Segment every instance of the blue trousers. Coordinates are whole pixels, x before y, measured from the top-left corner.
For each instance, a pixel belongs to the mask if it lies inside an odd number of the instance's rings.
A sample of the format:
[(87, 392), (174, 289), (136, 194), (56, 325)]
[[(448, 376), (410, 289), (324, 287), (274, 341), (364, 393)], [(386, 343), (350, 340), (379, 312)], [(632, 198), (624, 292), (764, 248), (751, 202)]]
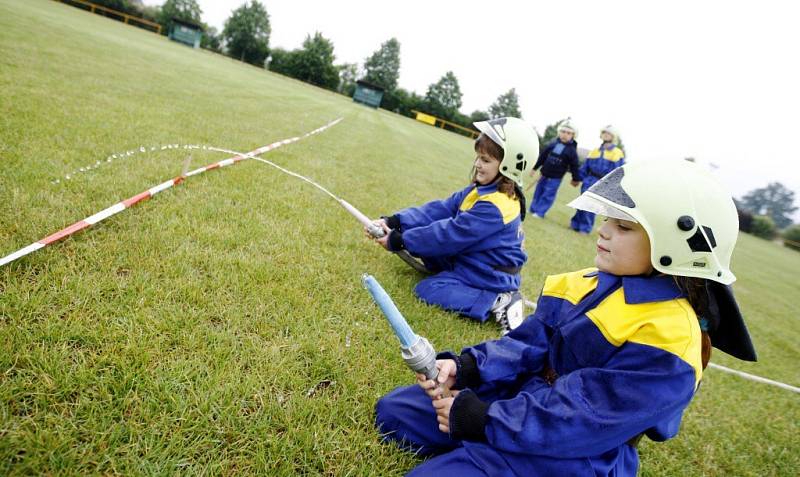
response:
[(443, 271), (435, 275), (425, 278), (418, 283), (414, 290), (417, 297), (429, 304), (436, 305), (446, 310), (455, 312), (468, 317), (482, 322), (487, 320), (498, 293), (469, 286), (461, 280), (459, 274), (451, 271)]
[(572, 217), (570, 226), (574, 230), (578, 232), (589, 234), (592, 230), (594, 225), (595, 214), (593, 213), (582, 210), (577, 210), (573, 217)]
[[(381, 433), (384, 442), (393, 442), (402, 448), (416, 453), (421, 456), (434, 456), (410, 471), (408, 476), (443, 476), (455, 475), (459, 477), (485, 476), (517, 476), (521, 475), (536, 476), (635, 476), (638, 468), (638, 455), (635, 449), (624, 445), (597, 456), (586, 458), (559, 458), (539, 455), (510, 453), (497, 449), (486, 443), (454, 440), (439, 430), (435, 412), (430, 399), (418, 385), (397, 388), (382, 398), (376, 403), (376, 425)], [(480, 396), (485, 400), (492, 401), (490, 397)]]
[[(570, 227), (575, 231), (588, 234), (591, 233), (594, 225), (595, 215), (594, 213), (581, 210), (576, 210), (575, 214), (572, 216)], [(593, 176), (589, 176), (592, 178), (585, 178), (582, 183), (581, 194), (591, 187), (598, 179)]]
[(547, 212), (552, 206), (555, 200), (559, 188), (563, 178), (550, 178), (542, 176), (537, 183), (530, 208), (530, 212), (543, 218)]

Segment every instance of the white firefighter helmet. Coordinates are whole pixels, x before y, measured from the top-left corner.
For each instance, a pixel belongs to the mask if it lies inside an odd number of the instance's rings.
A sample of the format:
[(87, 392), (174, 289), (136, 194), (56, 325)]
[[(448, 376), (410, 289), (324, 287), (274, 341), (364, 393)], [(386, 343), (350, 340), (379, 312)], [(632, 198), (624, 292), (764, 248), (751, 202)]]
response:
[(652, 265), (658, 271), (671, 275), (702, 278), (729, 285), (736, 279), (730, 269), (731, 257), (738, 234), (738, 216), (731, 194), (700, 166), (686, 161), (644, 162), (628, 164), (609, 173), (568, 205), (574, 208), (588, 211), (611, 217), (638, 222), (645, 230), (650, 240)]
[(538, 158), (539, 150), (539, 144), (538, 133), (534, 127), (521, 119), (512, 117), (504, 117), (473, 123), (476, 128), (504, 150), (504, 157), (499, 167), (499, 173), (513, 180), (521, 189), (523, 186), (523, 178), (525, 174), (534, 164)]
[(611, 125), (607, 125), (601, 129), (601, 140), (602, 138), (602, 134), (606, 132), (610, 133), (613, 137), (612, 142), (613, 144), (618, 145), (620, 141), (620, 137), (619, 133), (617, 129)]
[(709, 321), (708, 332), (713, 346), (741, 360), (756, 361), (757, 357), (753, 344), (730, 285), (736, 279), (730, 269), (731, 257), (738, 234), (738, 215), (730, 193), (699, 165), (686, 161), (665, 161), (661, 162), (637, 162), (620, 167), (603, 177), (569, 205), (575, 208), (640, 223), (648, 235), (651, 246), (651, 263), (656, 270), (665, 274), (705, 279), (707, 304), (693, 303), (696, 313)]
[(557, 128), (557, 132), (562, 132), (560, 131), (565, 130), (573, 133), (573, 134), (576, 139), (578, 135), (578, 131), (570, 118), (567, 118), (559, 123)]

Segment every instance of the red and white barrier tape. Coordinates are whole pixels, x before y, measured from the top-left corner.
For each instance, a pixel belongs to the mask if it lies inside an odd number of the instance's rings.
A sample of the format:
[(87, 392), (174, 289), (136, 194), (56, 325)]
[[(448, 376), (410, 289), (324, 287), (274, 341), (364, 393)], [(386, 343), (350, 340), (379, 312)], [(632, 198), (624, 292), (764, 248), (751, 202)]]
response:
[(246, 154), (239, 154), (232, 157), (189, 172), (182, 176), (177, 177), (164, 182), (118, 203), (27, 246), (0, 259), (0, 267), (60, 240), (70, 236), (79, 231), (85, 229), (161, 192), (179, 184), (186, 178), (200, 174), (209, 170), (225, 167), (272, 150), (318, 133), (338, 123), (343, 118), (339, 118), (327, 124), (303, 135), (282, 140), (257, 149)]

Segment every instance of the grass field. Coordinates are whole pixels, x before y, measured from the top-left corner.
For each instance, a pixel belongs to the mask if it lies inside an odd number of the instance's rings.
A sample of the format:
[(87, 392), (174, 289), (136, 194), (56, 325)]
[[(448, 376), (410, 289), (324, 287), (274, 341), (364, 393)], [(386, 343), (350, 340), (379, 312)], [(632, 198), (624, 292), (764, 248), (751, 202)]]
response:
[[(477, 325), (418, 302), (410, 291), (419, 277), (401, 262), (365, 240), (356, 221), (318, 191), (263, 164), (251, 161), (196, 177), (94, 227), (0, 269), (0, 475), (57, 474), (132, 474), (401, 475), (419, 462), (415, 457), (379, 443), (372, 421), (376, 398), (413, 378), (400, 359), (397, 342), (358, 280), (363, 271), (373, 274), (389, 292), (414, 327), (440, 349), (457, 349), (498, 335), (495, 324)], [(184, 47), (156, 35), (53, 2), (0, 0), (0, 257), (180, 173), (188, 152), (181, 149), (138, 154), (63, 178), (116, 152), (169, 144), (200, 144), (245, 151), (309, 131), (341, 116), (344, 121), (325, 132), (267, 154), (266, 158), (311, 177), (374, 217), (448, 194), (465, 184), (471, 158), (470, 140), (393, 114), (356, 105), (349, 99), (213, 54)], [(795, 475), (800, 465), (800, 395), (708, 369), (701, 392), (689, 408), (679, 437), (664, 444), (641, 444), (642, 475)], [(735, 287), (760, 356), (757, 364), (740, 363), (717, 351), (713, 362), (800, 386), (798, 310), (800, 254), (745, 235), (734, 257)], [(567, 201), (577, 193), (566, 185), (547, 220), (525, 222), (530, 260), (523, 273), (523, 292), (534, 299), (546, 275), (592, 265), (594, 239), (569, 233)], [(194, 168), (228, 157), (219, 153), (191, 150)]]

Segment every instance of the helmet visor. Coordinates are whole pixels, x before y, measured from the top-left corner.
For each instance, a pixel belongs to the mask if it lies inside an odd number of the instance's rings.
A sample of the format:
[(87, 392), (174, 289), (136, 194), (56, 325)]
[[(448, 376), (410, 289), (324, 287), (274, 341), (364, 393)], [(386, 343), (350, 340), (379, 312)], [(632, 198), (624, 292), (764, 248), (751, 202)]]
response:
[(586, 193), (584, 193), (569, 203), (568, 206), (580, 210), (590, 212), (607, 217), (638, 223), (636, 219), (627, 213), (605, 202), (600, 200), (593, 195)]
[[(493, 125), (488, 121), (474, 122), (473, 124), (479, 131), (487, 136), (500, 147), (505, 147), (505, 138), (501, 136), (501, 133), (497, 131)], [(495, 120), (500, 126), (502, 129), (502, 124), (498, 121)]]

